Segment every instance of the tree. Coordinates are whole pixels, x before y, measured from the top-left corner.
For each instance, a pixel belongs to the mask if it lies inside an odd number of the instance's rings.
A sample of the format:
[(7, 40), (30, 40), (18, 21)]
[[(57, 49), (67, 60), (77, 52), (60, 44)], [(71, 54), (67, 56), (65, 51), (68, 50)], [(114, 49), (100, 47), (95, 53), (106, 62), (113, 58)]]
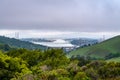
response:
[(11, 78), (15, 78), (24, 76), (26, 74), (31, 74), (31, 71), (28, 69), (27, 64), (26, 62), (19, 58), (13, 58), (3, 54), (3, 53), (0, 52), (0, 80), (10, 80)]
[(79, 72), (75, 75), (74, 80), (90, 80), (84, 72)]

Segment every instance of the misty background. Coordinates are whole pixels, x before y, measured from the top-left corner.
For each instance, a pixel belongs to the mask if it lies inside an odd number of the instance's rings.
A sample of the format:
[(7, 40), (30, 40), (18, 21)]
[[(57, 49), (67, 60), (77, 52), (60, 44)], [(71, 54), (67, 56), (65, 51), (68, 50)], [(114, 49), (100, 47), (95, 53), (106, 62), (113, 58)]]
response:
[(44, 37), (61, 36), (66, 37), (71, 35), (73, 37), (100, 37), (101, 35), (105, 35), (108, 37), (120, 34), (120, 21), (120, 0), (0, 0), (0, 34), (3, 35), (9, 34), (11, 37), (11, 34), (15, 32), (19, 32), (21, 35), (21, 37)]

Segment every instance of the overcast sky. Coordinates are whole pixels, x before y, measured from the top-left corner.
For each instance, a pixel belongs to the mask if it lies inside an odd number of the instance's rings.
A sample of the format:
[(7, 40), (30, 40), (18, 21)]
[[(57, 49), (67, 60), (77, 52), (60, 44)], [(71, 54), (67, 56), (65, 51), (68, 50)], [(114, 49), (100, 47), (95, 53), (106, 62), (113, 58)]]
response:
[(0, 0), (0, 30), (38, 30), (42, 31), (43, 30), (50, 31), (54, 31), (73, 32), (115, 32), (120, 32), (120, 0)]

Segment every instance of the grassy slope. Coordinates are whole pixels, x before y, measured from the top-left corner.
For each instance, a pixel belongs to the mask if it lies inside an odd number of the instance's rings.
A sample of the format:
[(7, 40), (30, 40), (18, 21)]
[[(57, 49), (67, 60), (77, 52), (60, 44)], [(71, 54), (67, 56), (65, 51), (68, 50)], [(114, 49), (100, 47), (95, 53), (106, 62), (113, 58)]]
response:
[(106, 56), (107, 54), (112, 53), (116, 53), (120, 52), (120, 36), (115, 36), (117, 37), (112, 38), (98, 44), (91, 46), (83, 48), (80, 48), (69, 53), (70, 54), (66, 56), (71, 57), (73, 55), (79, 55), (83, 56), (88, 55), (93, 57), (97, 57), (102, 58)]
[(107, 60), (107, 62), (111, 62), (112, 61), (116, 62), (120, 62), (120, 57), (116, 57), (118, 58), (114, 58)]

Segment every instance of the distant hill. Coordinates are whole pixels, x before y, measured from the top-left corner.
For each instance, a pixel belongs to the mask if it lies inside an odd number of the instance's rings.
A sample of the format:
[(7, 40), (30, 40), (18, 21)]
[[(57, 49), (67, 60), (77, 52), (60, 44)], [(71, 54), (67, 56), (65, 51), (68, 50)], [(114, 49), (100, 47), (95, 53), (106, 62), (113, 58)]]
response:
[(114, 37), (110, 39), (107, 40), (95, 45), (82, 48), (80, 48), (69, 53), (67, 56), (70, 57), (74, 55), (74, 56), (78, 55), (83, 56), (88, 56), (98, 58), (104, 58), (105, 59), (107, 57), (111, 57), (111, 59), (113, 55), (113, 57), (117, 55), (115, 54), (119, 55), (120, 51), (120, 36), (115, 36), (117, 37)]
[(46, 47), (39, 45), (34, 44), (26, 41), (22, 41), (14, 38), (10, 38), (2, 36), (0, 36), (0, 42), (1, 46), (5, 44), (9, 45), (11, 47), (16, 48), (20, 48), (33, 49), (45, 49)]
[(14, 49), (9, 46), (10, 45), (4, 44), (0, 44), (0, 50), (4, 51), (8, 51), (12, 49)]
[(92, 45), (98, 43), (98, 40), (96, 39), (83, 38), (78, 38), (80, 39), (73, 39), (71, 40), (71, 44), (79, 46), (83, 46), (83, 47), (88, 45)]

